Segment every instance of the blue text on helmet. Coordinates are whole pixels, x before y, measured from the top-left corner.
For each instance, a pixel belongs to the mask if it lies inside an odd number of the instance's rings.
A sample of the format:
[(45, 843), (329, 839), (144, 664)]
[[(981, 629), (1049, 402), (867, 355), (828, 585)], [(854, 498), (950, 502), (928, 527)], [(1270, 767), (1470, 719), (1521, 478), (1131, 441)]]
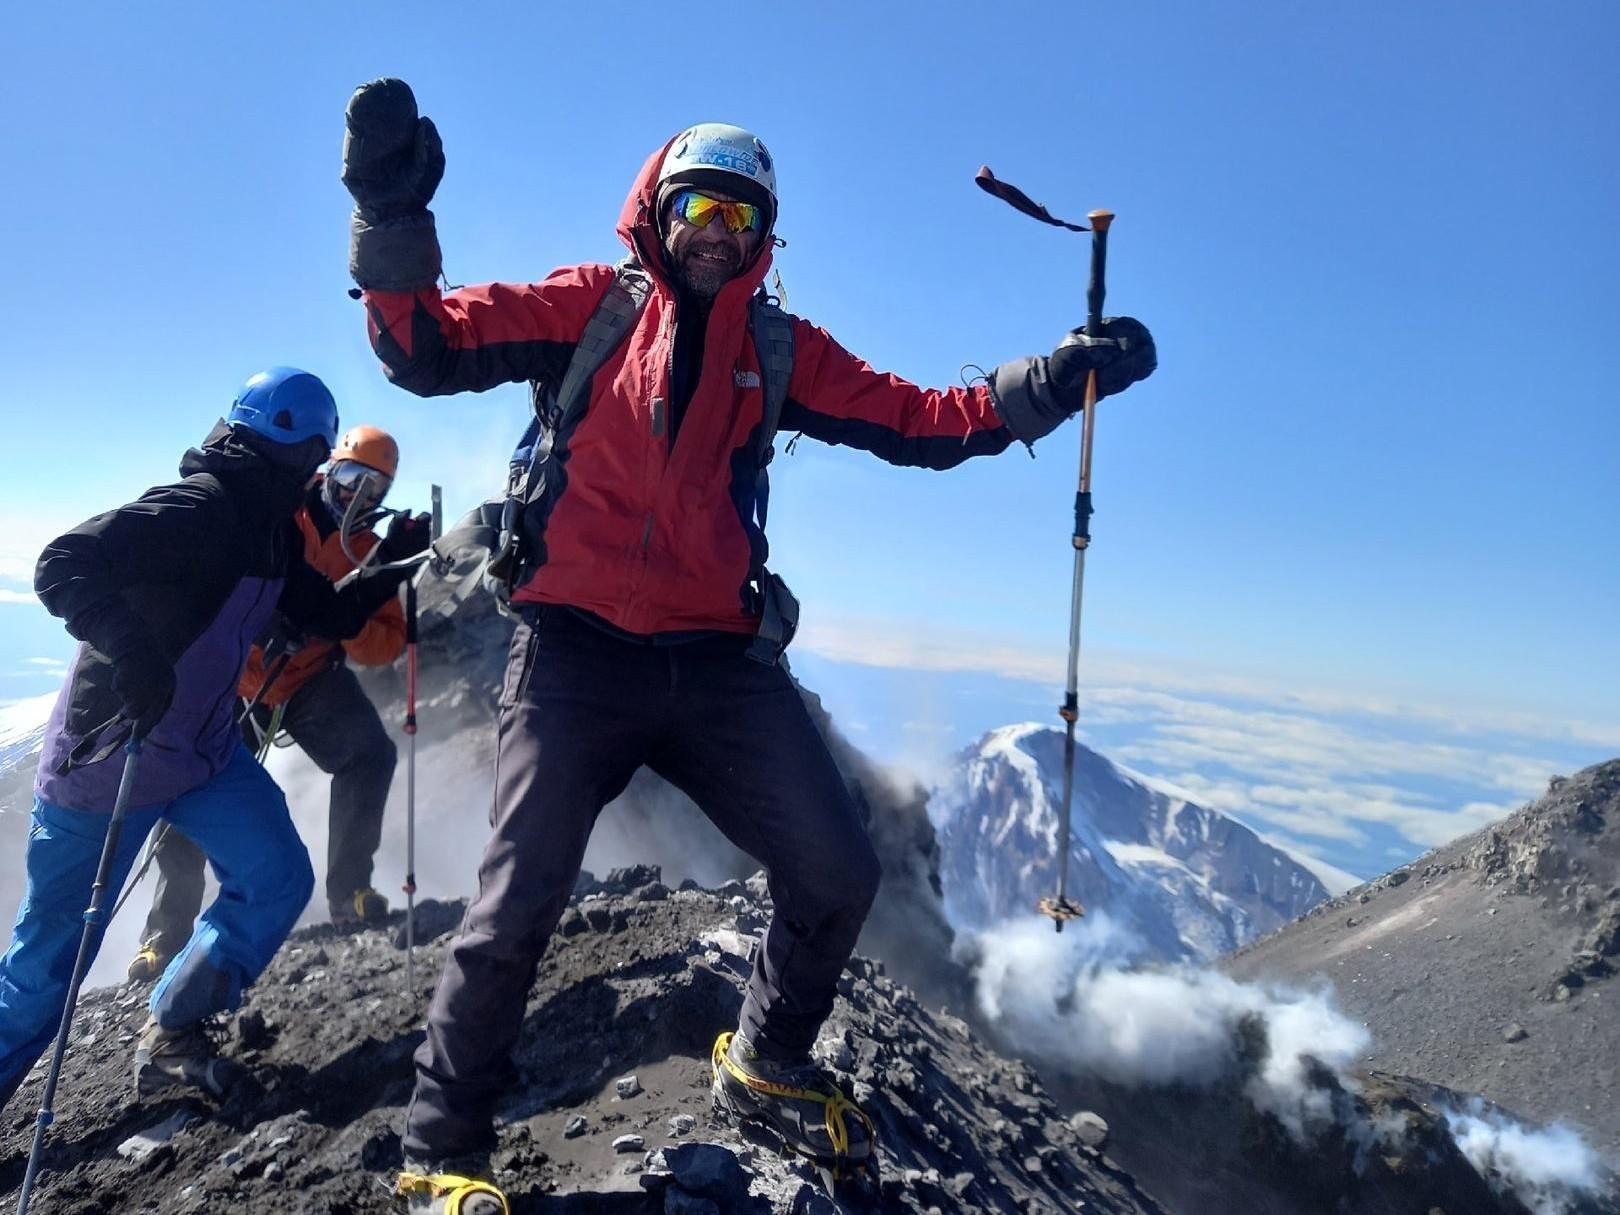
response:
[(656, 181), (659, 211), (677, 186), (688, 185), (725, 190), (744, 200), (763, 206), (767, 214), (766, 233), (773, 229), (777, 206), (775, 163), (760, 138), (743, 128), (723, 123), (701, 123), (683, 130), (669, 146)]

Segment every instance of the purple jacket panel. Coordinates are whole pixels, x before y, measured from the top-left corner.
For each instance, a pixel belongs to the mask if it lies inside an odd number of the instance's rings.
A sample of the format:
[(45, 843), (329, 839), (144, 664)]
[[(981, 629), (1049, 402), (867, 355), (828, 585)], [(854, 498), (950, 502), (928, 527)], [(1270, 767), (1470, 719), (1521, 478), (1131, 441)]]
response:
[[(223, 770), (241, 744), (235, 720), (238, 684), (252, 644), (268, 629), (284, 580), (244, 577), (237, 584), (207, 628), (194, 640), (175, 665), (176, 691), (173, 703), (146, 740), (130, 804), (136, 808), (165, 804), (205, 783)], [(46, 802), (77, 810), (111, 812), (124, 766), (122, 747), (100, 761), (59, 774), (59, 766), (85, 739), (65, 728), (75, 676), (70, 674), (51, 716), (35, 782), (35, 794)], [(88, 646), (81, 645), (79, 662)]]

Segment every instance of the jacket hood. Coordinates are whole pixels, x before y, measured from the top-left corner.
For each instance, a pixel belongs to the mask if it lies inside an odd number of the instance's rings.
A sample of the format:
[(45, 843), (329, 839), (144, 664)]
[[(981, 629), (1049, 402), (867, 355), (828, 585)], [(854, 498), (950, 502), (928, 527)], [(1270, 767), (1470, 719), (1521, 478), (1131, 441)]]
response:
[(222, 420), (209, 433), (199, 447), (190, 449), (181, 458), (179, 469), (182, 477), (206, 472), (218, 478), (244, 516), (274, 521), (292, 516), (302, 503), (307, 474), (267, 458), (237, 429)]
[[(617, 228), (619, 237), (640, 263), (662, 283), (673, 290), (673, 285), (657, 226), (656, 205), (657, 180), (665, 157), (677, 136), (673, 136), (648, 157), (634, 181), (621, 213)], [(738, 283), (746, 283), (746, 293), (751, 296), (764, 281), (772, 262), (775, 235), (767, 234), (753, 261), (737, 276), (720, 289), (722, 296), (739, 290)]]

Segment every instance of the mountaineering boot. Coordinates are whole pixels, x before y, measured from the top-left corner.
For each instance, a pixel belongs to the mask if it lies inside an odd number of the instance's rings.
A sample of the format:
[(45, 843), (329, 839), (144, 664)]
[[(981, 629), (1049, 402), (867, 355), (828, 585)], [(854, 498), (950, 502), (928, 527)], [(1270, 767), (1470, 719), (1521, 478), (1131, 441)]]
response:
[(876, 1133), (871, 1119), (841, 1090), (826, 1071), (807, 1058), (795, 1063), (781, 1063), (759, 1053), (741, 1033), (725, 1032), (718, 1037), (711, 1053), (713, 1107), (718, 1114), (739, 1124), (750, 1123), (764, 1127), (781, 1139), (787, 1149), (829, 1170), (835, 1182), (874, 1173)]
[(131, 983), (149, 982), (161, 975), (171, 958), (160, 954), (156, 946), (158, 938), (154, 937), (143, 943), (127, 967), (127, 981)]
[(204, 1022), (197, 1022), (182, 1029), (166, 1030), (153, 1017), (149, 1017), (139, 1042), (135, 1056), (135, 1078), (138, 1097), (144, 1097), (174, 1085), (200, 1090), (221, 1101), (249, 1074), (241, 1065), (218, 1056), (208, 1028)]
[(357, 890), (348, 901), (334, 901), (329, 904), (330, 916), (333, 924), (340, 927), (364, 925), (369, 926), (380, 924), (386, 920), (389, 910), (389, 904), (386, 898), (374, 889), (368, 887)]
[(412, 1215), (510, 1215), (510, 1209), (504, 1194), (491, 1183), (463, 1174), (487, 1171), (485, 1163), (421, 1162), (407, 1158), (394, 1186), (394, 1196), (402, 1201), (402, 1209)]

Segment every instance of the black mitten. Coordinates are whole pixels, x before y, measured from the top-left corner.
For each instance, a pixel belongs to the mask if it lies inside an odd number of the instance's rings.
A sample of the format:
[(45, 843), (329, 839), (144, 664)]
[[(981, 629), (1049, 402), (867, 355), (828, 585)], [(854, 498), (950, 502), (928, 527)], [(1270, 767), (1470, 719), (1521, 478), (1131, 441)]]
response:
[(171, 706), (176, 690), (176, 677), (173, 665), (153, 649), (142, 648), (128, 652), (113, 662), (113, 687), (122, 704), (124, 716), (131, 722), (134, 738), (145, 738)]
[(1082, 409), (1088, 373), (1097, 371), (1097, 398), (1113, 395), (1153, 373), (1157, 365), (1155, 342), (1146, 327), (1132, 318), (1106, 318), (1100, 334), (1092, 338), (1079, 329), (1067, 335), (1050, 356), (1034, 356), (1012, 360), (997, 367), (989, 378), (996, 410), (1015, 438), (1029, 443), (1051, 432), (1072, 414)]
[(402, 79), (386, 78), (365, 83), (354, 92), (346, 111), (342, 180), (355, 200), (357, 212), (370, 223), (384, 222), (425, 211), (444, 174), (445, 160), (440, 137), (432, 120), (418, 115), (416, 101), (409, 86)]
[(356, 90), (347, 108), (342, 179), (357, 203), (351, 222), (350, 274), (361, 287), (405, 292), (432, 285), (439, 278), (442, 262), (433, 215), (426, 208), (443, 176), (445, 163), (441, 140), (431, 119), (419, 116), (411, 88), (402, 80), (387, 78), (368, 82)]

